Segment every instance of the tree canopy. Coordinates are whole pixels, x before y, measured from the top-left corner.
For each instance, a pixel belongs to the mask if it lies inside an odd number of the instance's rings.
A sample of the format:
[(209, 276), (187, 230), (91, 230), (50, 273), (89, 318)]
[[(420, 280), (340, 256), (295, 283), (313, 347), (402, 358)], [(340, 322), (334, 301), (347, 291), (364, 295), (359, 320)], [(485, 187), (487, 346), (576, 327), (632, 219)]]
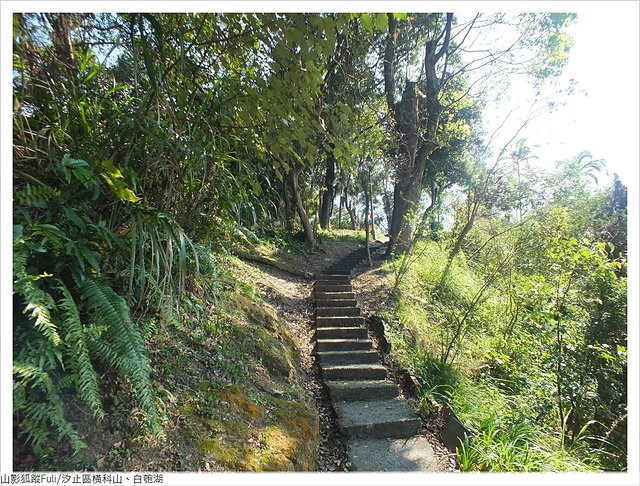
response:
[[(75, 451), (85, 446), (64, 413), (65, 396), (77, 396), (98, 420), (105, 415), (105, 372), (126, 378), (150, 430), (163, 434), (141, 321), (147, 317), (168, 321), (180, 313), (181, 299), (189, 275), (198, 271), (203, 247), (226, 254), (275, 234), (306, 240), (309, 251), (320, 251), (326, 230), (348, 226), (390, 236), (389, 255), (401, 263), (396, 288), (428, 240), (444, 245), (448, 270), (463, 257), (485, 279), (476, 296), (467, 301), (440, 339), (442, 364), (450, 365), (459, 354), (469, 326), (477, 324), (485, 290), (496, 287), (508, 297), (513, 320), (503, 328), (506, 341), (518, 324), (522, 335), (535, 340), (552, 372), (555, 390), (546, 389), (538, 412), (568, 440), (577, 440), (586, 422), (598, 420), (614, 455), (624, 438), (616, 425), (626, 413), (626, 308), (623, 303), (626, 245), (626, 189), (618, 179), (606, 190), (587, 189), (604, 167), (586, 151), (545, 174), (532, 165), (536, 155), (518, 131), (499, 154), (492, 154), (482, 122), (483, 108), (496, 100), (493, 88), (511, 75), (524, 73), (538, 86), (558, 75), (568, 60), (571, 44), (567, 29), (575, 13), (478, 14), (462, 21), (453, 13), (22, 13), (13, 17), (13, 89), (14, 415), (31, 448), (40, 453), (52, 435), (70, 441)], [(452, 295), (442, 282), (430, 294), (444, 301)], [(588, 295), (594, 308), (579, 303), (580, 291)], [(557, 409), (559, 420), (549, 420), (549, 406)]]

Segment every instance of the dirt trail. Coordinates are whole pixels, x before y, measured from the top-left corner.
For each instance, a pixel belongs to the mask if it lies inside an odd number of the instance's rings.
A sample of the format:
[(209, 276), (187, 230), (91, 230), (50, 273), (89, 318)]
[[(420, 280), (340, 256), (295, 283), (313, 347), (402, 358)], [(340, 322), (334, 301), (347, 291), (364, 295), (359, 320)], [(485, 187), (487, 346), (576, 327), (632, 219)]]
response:
[[(301, 353), (299, 376), (303, 387), (308, 394), (314, 398), (318, 410), (321, 441), (318, 459), (317, 471), (322, 472), (348, 470), (347, 464), (346, 441), (339, 433), (333, 408), (325, 387), (320, 376), (320, 370), (313, 352), (314, 340), (313, 304), (311, 298), (313, 279), (295, 276), (290, 273), (266, 264), (255, 262), (246, 262), (262, 272), (262, 277), (255, 280), (255, 285), (265, 300), (276, 309), (279, 317), (285, 324), (296, 341)], [(279, 256), (289, 265), (303, 266), (306, 272), (315, 273), (320, 271), (333, 260), (334, 256), (348, 253), (352, 249), (352, 245), (344, 244), (335, 244), (330, 246), (326, 252), (320, 251), (303, 258), (297, 254), (292, 254), (288, 257)]]
[[(347, 471), (352, 467), (347, 451), (348, 439), (340, 433), (336, 414), (320, 372), (320, 367), (314, 354), (314, 335), (315, 331), (313, 297), (313, 279), (298, 276), (266, 264), (250, 261), (250, 265), (260, 270), (263, 276), (255, 284), (265, 300), (275, 308), (282, 320), (295, 338), (301, 353), (299, 374), (303, 387), (307, 393), (315, 399), (319, 415), (321, 440), (317, 471)], [(364, 317), (368, 318), (377, 314), (389, 304), (389, 275), (381, 267), (382, 259), (376, 258), (372, 268), (362, 264), (354, 272), (352, 284)], [(325, 252), (319, 252), (305, 257), (295, 254), (279, 257), (289, 265), (294, 265), (312, 274), (319, 273), (331, 263), (346, 255), (357, 247), (342, 243), (336, 248), (330, 248)], [(441, 425), (435, 420), (423, 420), (419, 434), (427, 440), (442, 469), (452, 471), (456, 469), (454, 460), (439, 438), (439, 429)], [(391, 361), (388, 356), (383, 355), (383, 362), (393, 375), (396, 364)]]

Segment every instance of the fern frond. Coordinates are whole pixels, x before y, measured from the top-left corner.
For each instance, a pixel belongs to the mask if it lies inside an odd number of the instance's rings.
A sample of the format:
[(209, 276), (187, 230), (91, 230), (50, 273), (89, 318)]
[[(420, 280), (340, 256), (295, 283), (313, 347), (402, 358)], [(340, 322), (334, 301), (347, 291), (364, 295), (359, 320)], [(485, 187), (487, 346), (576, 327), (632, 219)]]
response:
[[(55, 427), (58, 431), (59, 436), (69, 438), (74, 451), (86, 448), (86, 444), (82, 441), (74, 427), (64, 418), (64, 406), (57, 389), (47, 372), (35, 365), (23, 362), (15, 361), (13, 365), (13, 371), (15, 379), (14, 388), (14, 413), (18, 414), (20, 425), (27, 435), (27, 439), (36, 453), (42, 453), (46, 442), (50, 437), (51, 426)], [(45, 401), (41, 401), (43, 394), (33, 393), (39, 389), (44, 392)]]
[(13, 366), (13, 373), (22, 384), (41, 388), (45, 390), (50, 386), (50, 379), (47, 373), (41, 368), (31, 364), (17, 361), (14, 361)]
[(58, 305), (62, 311), (62, 326), (65, 331), (65, 341), (68, 351), (67, 355), (72, 368), (76, 375), (76, 384), (79, 397), (89, 406), (96, 418), (104, 418), (104, 412), (100, 398), (97, 375), (91, 361), (84, 328), (81, 322), (79, 312), (75, 302), (68, 289), (61, 281), (58, 286), (63, 296)]
[(41, 208), (46, 208), (49, 200), (60, 195), (60, 191), (52, 187), (45, 184), (32, 185), (27, 183), (22, 188), (14, 192), (14, 198), (21, 204), (27, 206)]
[(74, 452), (76, 452), (87, 447), (87, 445), (81, 439), (74, 426), (64, 418), (64, 409), (63, 404), (59, 396), (51, 394), (48, 395), (49, 402), (48, 417), (51, 422), (56, 428), (60, 436), (67, 437), (70, 441)]
[(28, 253), (24, 245), (19, 245), (21, 246), (14, 245), (13, 262), (13, 275), (16, 280), (25, 276), (26, 274), (26, 266), (28, 258)]
[(34, 325), (50, 342), (55, 347), (59, 346), (61, 341), (56, 324), (53, 322), (50, 311), (57, 308), (54, 300), (50, 294), (36, 286), (34, 282), (42, 278), (51, 276), (47, 274), (37, 276), (26, 275), (14, 282), (14, 290), (21, 295), (26, 303), (23, 313), (28, 314), (34, 321)]
[(126, 301), (107, 284), (98, 280), (87, 278), (80, 285), (81, 293), (87, 308), (92, 311), (92, 316), (96, 324), (106, 326), (105, 331), (99, 340), (95, 342), (95, 346), (107, 363), (112, 366), (122, 375), (127, 376), (131, 379), (133, 392), (143, 410), (147, 415), (149, 423), (154, 432), (159, 432), (160, 428), (155, 405), (155, 395), (150, 375), (150, 366), (145, 352), (144, 343), (139, 329), (133, 324)]
[(42, 237), (42, 243), (43, 245), (47, 243), (53, 248), (58, 251), (62, 251), (64, 247), (64, 242), (70, 241), (70, 239), (64, 231), (56, 225), (44, 223), (30, 225), (29, 230), (33, 235)]

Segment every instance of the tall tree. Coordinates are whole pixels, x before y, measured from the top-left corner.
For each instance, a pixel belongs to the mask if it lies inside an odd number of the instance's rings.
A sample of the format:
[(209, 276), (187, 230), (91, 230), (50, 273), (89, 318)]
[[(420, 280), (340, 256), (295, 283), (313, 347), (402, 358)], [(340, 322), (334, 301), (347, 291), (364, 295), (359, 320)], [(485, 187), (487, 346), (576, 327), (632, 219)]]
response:
[[(424, 52), (422, 68), (424, 73), (423, 82), (406, 81), (400, 100), (396, 96), (396, 85), (398, 26), (396, 17), (392, 14), (388, 14), (388, 33), (384, 55), (384, 72), (385, 94), (397, 139), (398, 149), (393, 201), (393, 211), (390, 225), (391, 249), (405, 251), (408, 247), (412, 229), (409, 220), (410, 215), (418, 206), (422, 188), (422, 179), (427, 160), (439, 145), (436, 138), (442, 106), (439, 99), (444, 80), (449, 57), (453, 14), (448, 12), (443, 20), (441, 14), (430, 14), (427, 18), (428, 35), (423, 48)], [(426, 113), (425, 119), (421, 120), (419, 115), (422, 111), (420, 105), (420, 98), (424, 98)], [(442, 66), (438, 69), (442, 60)]]
[[(412, 231), (411, 218), (419, 203), (426, 164), (436, 149), (444, 145), (439, 136), (442, 130), (441, 117), (444, 108), (443, 95), (451, 84), (466, 78), (468, 85), (462, 96), (478, 96), (489, 79), (494, 84), (507, 73), (528, 74), (537, 82), (559, 73), (566, 62), (571, 42), (563, 29), (576, 16), (572, 14), (521, 14), (510, 18), (501, 14), (485, 19), (480, 13), (466, 23), (456, 24), (453, 14), (431, 14), (409, 16), (409, 22), (402, 23), (392, 14), (388, 14), (388, 30), (383, 56), (385, 96), (390, 114), (390, 123), (396, 142), (396, 168), (394, 185), (393, 212), (390, 225), (391, 251), (407, 251)], [(498, 46), (466, 48), (465, 43), (471, 43), (472, 33), (490, 32), (492, 28), (502, 37)], [(421, 53), (419, 66), (415, 66), (401, 49), (406, 41)], [(399, 97), (398, 80), (405, 80)], [(412, 78), (409, 72), (420, 73)]]

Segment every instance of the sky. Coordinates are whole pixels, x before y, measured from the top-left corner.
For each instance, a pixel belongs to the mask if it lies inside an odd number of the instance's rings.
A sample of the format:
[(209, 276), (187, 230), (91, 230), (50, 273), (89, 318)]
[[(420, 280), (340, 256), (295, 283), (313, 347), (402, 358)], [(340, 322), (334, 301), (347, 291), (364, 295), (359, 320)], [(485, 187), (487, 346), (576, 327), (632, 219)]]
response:
[[(638, 75), (639, 69), (638, 8), (634, 14), (627, 9), (606, 8), (597, 2), (590, 3), (576, 2), (578, 18), (568, 29), (573, 38), (573, 45), (569, 55), (569, 61), (558, 81), (562, 86), (572, 79), (576, 81), (574, 94), (562, 99), (566, 104), (551, 114), (540, 116), (524, 133), (529, 143), (537, 146), (533, 151), (539, 158), (540, 163), (549, 166), (555, 161), (570, 158), (583, 151), (590, 151), (595, 159), (604, 159), (608, 170), (617, 173), (626, 185), (635, 185), (638, 181), (639, 145), (638, 141), (639, 85)], [(510, 97), (514, 100), (527, 96), (526, 90), (514, 87)], [(495, 109), (486, 114), (496, 116), (505, 110)], [(632, 6), (632, 2), (626, 2), (627, 6)]]
[[(566, 104), (552, 114), (540, 117), (523, 132), (542, 165), (551, 169), (554, 161), (572, 157), (586, 149), (597, 159), (605, 159), (609, 172), (616, 172), (629, 188), (630, 210), (629, 245), (629, 280), (630, 284), (629, 321), (638, 323), (638, 247), (639, 111), (639, 2), (568, 1), (524, 2), (434, 2), (428, 1), (308, 2), (294, 1), (266, 2), (148, 2), (80, 2), (76, 1), (40, 2), (25, 1), (13, 2), (3, 0), (0, 32), (2, 61), (0, 65), (1, 92), (0, 213), (0, 284), (2, 300), (0, 319), (3, 324), (11, 323), (11, 250), (12, 232), (11, 141), (11, 11), (80, 11), (84, 10), (123, 11), (187, 11), (194, 10), (255, 11), (386, 11), (392, 3), (394, 11), (437, 11), (474, 12), (480, 9), (486, 12), (508, 11), (577, 11), (578, 19), (570, 29), (573, 37), (573, 48), (562, 78), (566, 81), (571, 78), (577, 81), (578, 94), (566, 99)], [(1, 369), (2, 453), (0, 464), (3, 473), (11, 470), (11, 457), (4, 452), (11, 446), (11, 407), (11, 326), (2, 324), (0, 346)], [(635, 440), (630, 451), (634, 475), (607, 479), (612, 484), (637, 484), (638, 455), (638, 388), (630, 387), (631, 413), (628, 430)], [(336, 475), (330, 480), (335, 484), (364, 484), (364, 477), (371, 484), (424, 484), (424, 477), (391, 475), (377, 481), (373, 476), (348, 477)], [(471, 477), (473, 484), (495, 484), (503, 481), (521, 484), (559, 484), (557, 477), (528, 475), (515, 477), (484, 475)], [(638, 383), (638, 325), (629, 327), (629, 383)], [(326, 477), (318, 479), (311, 476), (269, 475), (269, 483), (294, 484), (326, 484)], [(562, 484), (602, 484), (603, 476), (562, 475)], [(263, 482), (266, 477), (227, 475), (219, 484), (254, 484)], [(506, 103), (487, 113), (488, 118), (501, 119), (511, 106)], [(513, 100), (524, 102), (529, 93), (517, 86), (507, 95)], [(460, 475), (436, 478), (436, 484), (459, 484)], [(210, 478), (192, 475), (188, 480), (194, 484), (209, 484)]]

